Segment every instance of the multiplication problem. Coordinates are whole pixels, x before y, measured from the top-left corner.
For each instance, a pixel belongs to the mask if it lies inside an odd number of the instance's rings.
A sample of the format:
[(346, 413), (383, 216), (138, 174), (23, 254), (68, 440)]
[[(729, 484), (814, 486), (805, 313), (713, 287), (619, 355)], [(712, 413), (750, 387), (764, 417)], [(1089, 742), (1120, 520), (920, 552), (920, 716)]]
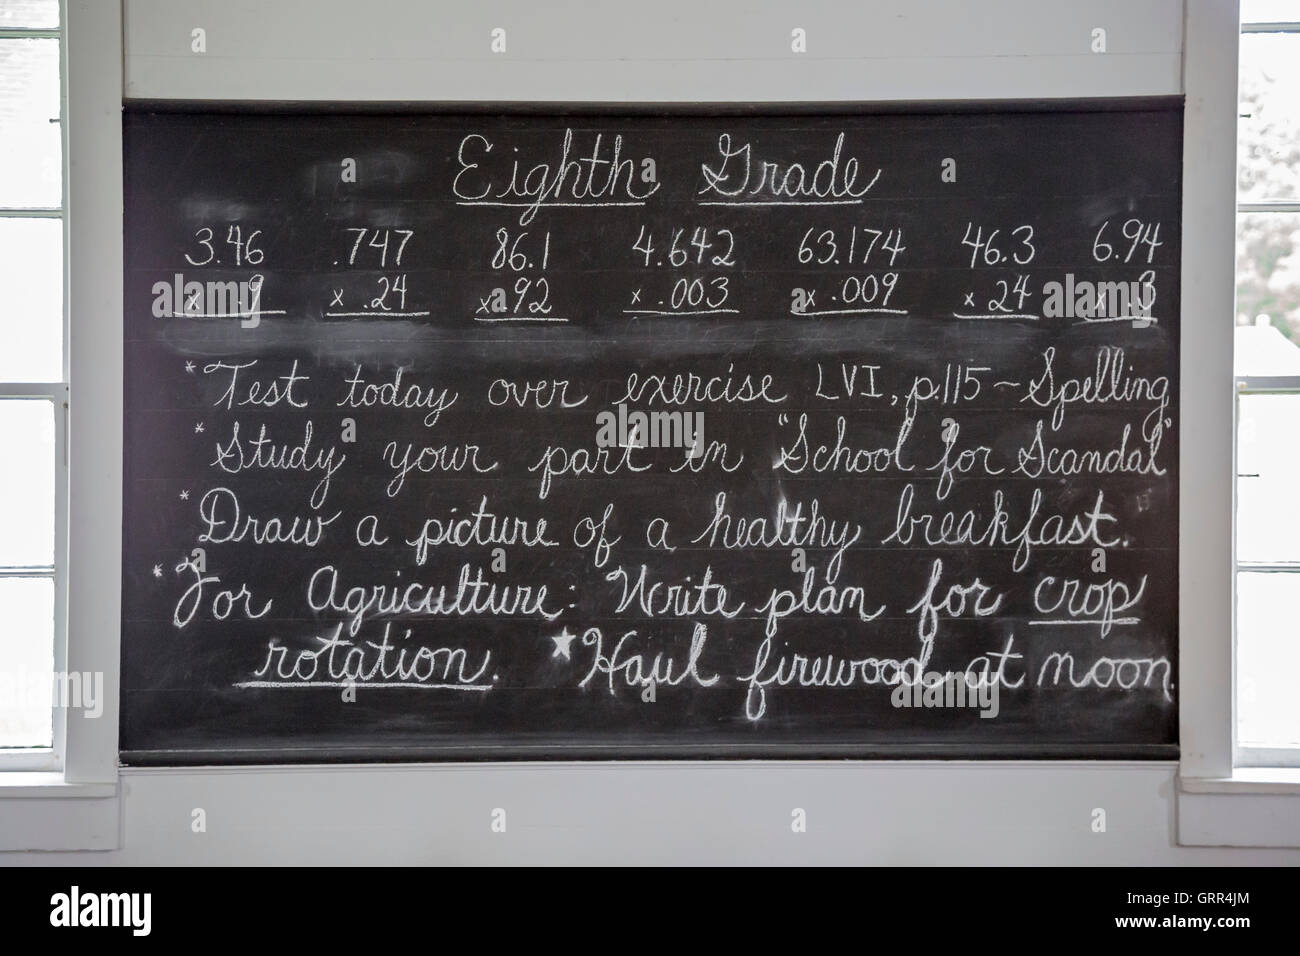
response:
[(283, 315), (285, 310), (265, 308), (263, 298), (266, 277), (258, 270), (267, 259), (262, 242), (262, 231), (239, 221), (214, 226), (204, 225), (194, 230), (181, 254), (188, 267), (210, 270), (222, 276), (200, 281), (176, 272), (171, 282), (157, 282), (152, 285), (154, 317), (163, 318), (220, 319), (239, 318), (242, 328), (256, 328), (264, 315)]
[[(736, 265), (736, 239), (731, 229), (716, 227), (676, 227), (665, 230), (657, 241), (653, 230), (642, 224), (631, 248), (641, 267), (649, 269), (730, 269)], [(637, 287), (631, 291), (628, 308), (622, 310), (629, 315), (701, 315), (739, 312), (728, 304), (731, 288), (730, 274), (676, 275), (667, 290), (660, 289), (658, 281), (651, 283), (651, 288)]]
[(551, 246), (551, 232), (512, 231), (504, 226), (495, 230), (493, 250), (488, 263), (499, 284), (491, 288), (487, 296), (479, 299), (474, 318), (477, 322), (568, 322), (567, 318), (554, 315), (551, 299), (551, 284), (545, 273), (550, 264)]
[(387, 227), (345, 227), (344, 245), (347, 257), (333, 260), (332, 266), (366, 271), (367, 275), (331, 286), (329, 304), (324, 314), (328, 317), (412, 317), (429, 315), (427, 310), (413, 309), (408, 306), (408, 274), (404, 269), (404, 259), (416, 231), (410, 229)]
[(799, 265), (856, 270), (874, 267), (877, 271), (849, 274), (827, 289), (820, 283), (815, 287), (797, 287), (791, 290), (790, 314), (803, 316), (842, 316), (883, 314), (906, 315), (907, 309), (897, 308), (893, 300), (900, 276), (895, 268), (906, 249), (901, 228), (875, 228), (860, 226), (825, 228), (812, 226), (803, 233), (796, 254)]

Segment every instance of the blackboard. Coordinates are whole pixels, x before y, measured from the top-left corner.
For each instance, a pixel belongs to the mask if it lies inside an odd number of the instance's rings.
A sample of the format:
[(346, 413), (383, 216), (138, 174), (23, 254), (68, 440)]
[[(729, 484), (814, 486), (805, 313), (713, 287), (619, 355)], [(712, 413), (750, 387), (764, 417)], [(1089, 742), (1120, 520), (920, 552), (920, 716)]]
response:
[(1177, 512), (1181, 99), (906, 109), (523, 109), (512, 112), (128, 111), (125, 117), (125, 420), (121, 750), (125, 763), (632, 758), (995, 757), (1170, 757), (1177, 753)]

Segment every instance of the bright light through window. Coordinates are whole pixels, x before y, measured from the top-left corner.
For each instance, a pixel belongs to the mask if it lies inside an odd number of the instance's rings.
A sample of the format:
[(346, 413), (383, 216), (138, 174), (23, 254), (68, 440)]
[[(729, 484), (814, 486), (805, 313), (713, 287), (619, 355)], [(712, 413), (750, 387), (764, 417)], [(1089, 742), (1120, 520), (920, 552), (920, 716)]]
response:
[[(1294, 693), (1294, 675), (1300, 674), (1300, 627), (1294, 611), (1300, 604), (1300, 418), (1300, 4), (1293, 0), (1244, 0), (1240, 58), (1238, 150), (1237, 293), (1234, 369), (1237, 377), (1236, 704), (1238, 756), (1244, 762), (1300, 763), (1300, 694)], [(1252, 32), (1249, 23), (1266, 23), (1268, 32)]]
[(60, 7), (58, 0), (0, 0), (0, 465), (0, 769), (47, 766), (46, 760), (57, 760), (56, 741), (61, 720), (54, 706), (55, 673), (61, 656), (60, 598), (66, 581), (66, 545), (60, 540), (62, 496), (66, 475), (60, 441), (66, 397), (64, 295), (64, 213)]

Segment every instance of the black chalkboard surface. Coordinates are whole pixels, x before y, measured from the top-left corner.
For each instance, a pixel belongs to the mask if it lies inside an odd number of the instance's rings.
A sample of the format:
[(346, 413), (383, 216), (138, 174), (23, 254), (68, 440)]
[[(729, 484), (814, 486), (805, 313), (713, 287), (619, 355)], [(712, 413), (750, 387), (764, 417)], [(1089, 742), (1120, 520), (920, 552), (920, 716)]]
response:
[(125, 466), (121, 748), (125, 763), (838, 756), (1167, 757), (1176, 754), (1179, 241), (1182, 102), (1162, 100), (952, 111), (563, 111), (357, 114), (128, 111), (125, 120)]

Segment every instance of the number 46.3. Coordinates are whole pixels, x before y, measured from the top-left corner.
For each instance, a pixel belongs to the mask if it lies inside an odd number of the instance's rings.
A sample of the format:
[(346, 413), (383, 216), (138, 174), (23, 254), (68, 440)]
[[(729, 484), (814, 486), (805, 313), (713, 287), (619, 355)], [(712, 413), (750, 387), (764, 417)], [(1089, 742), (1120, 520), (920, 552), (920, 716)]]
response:
[(1005, 250), (999, 240), (1001, 229), (994, 229), (985, 236), (984, 227), (968, 222), (961, 244), (972, 248), (969, 268), (974, 268), (979, 264), (993, 266), (1005, 263), (1009, 260), (1017, 265), (1026, 265), (1032, 261), (1037, 252), (1033, 244), (1034, 232), (1033, 227), (1029, 225), (1022, 225), (1010, 230), (1011, 242)]

